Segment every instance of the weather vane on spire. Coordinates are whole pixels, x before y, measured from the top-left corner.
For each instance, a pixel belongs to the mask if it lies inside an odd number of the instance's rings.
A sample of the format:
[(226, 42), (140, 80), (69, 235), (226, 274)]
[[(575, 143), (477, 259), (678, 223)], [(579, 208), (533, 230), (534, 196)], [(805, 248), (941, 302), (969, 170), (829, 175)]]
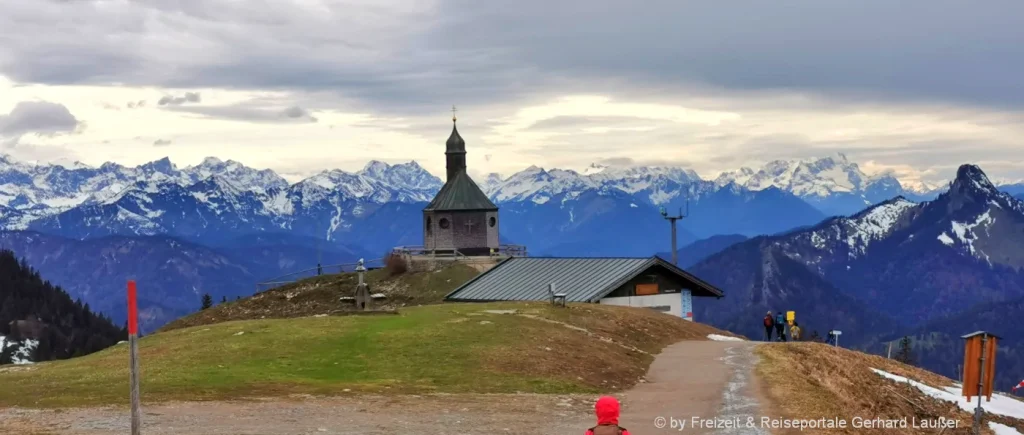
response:
[(454, 123), (456, 120), (456, 114), (457, 110), (455, 105), (453, 105), (452, 108), (453, 118), (452, 118)]

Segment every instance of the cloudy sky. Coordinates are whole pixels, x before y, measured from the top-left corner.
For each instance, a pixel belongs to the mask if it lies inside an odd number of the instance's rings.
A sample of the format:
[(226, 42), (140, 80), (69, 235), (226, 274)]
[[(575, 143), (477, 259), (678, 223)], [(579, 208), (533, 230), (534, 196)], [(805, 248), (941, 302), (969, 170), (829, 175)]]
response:
[(208, 155), (274, 169), (292, 179), (328, 168), (358, 169), (370, 158), (396, 163), (415, 159), (433, 173), (443, 173), (443, 144), (451, 129), (451, 105), (458, 105), (459, 130), (467, 141), (471, 170), (507, 174), (530, 165), (579, 169), (599, 161), (684, 165), (705, 176), (774, 159), (805, 158), (843, 152), (870, 172), (891, 169), (905, 180), (950, 178), (960, 163), (977, 162), (995, 179), (1024, 179), (1024, 2), (1013, 0), (973, 2), (947, 0), (767, 1), (487, 1), (373, 0), (342, 2), (307, 0), (118, 0), (0, 0), (0, 152), (36, 161), (137, 164), (167, 156), (180, 165), (195, 164)]

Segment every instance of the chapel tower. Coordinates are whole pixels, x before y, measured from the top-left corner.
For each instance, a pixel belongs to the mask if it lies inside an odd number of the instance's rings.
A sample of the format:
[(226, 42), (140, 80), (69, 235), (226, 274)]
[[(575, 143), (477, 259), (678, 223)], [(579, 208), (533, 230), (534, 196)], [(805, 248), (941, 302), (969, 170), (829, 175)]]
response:
[(498, 218), (498, 208), (469, 176), (466, 171), (466, 155), (465, 142), (455, 127), (456, 118), (453, 113), (453, 130), (446, 144), (446, 182), (434, 198), (423, 210), (424, 248), (430, 251), (450, 251), (455, 250), (464, 255), (470, 256), (489, 255), (492, 249), (497, 251), (499, 247)]

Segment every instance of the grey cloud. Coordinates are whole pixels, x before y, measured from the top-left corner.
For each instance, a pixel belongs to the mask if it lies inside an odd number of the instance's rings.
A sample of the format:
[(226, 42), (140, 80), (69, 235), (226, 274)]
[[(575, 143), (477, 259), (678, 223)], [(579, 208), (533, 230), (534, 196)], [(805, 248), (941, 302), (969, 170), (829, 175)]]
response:
[(9, 114), (0, 115), (0, 137), (18, 138), (25, 134), (52, 135), (64, 133), (73, 133), (84, 125), (64, 105), (45, 101), (24, 101), (18, 103)]
[(168, 107), (167, 110), (193, 114), (205, 117), (212, 118), (263, 123), (311, 123), (319, 121), (308, 110), (295, 106), (291, 106), (284, 109), (272, 107), (266, 107), (257, 102), (246, 103), (226, 106), (182, 106)]
[(42, 161), (46, 162), (63, 161), (69, 162), (74, 161), (81, 160), (81, 155), (77, 150), (67, 146), (61, 145), (39, 145), (21, 142), (7, 148), (3, 152), (17, 160), (24, 161)]
[(125, 107), (132, 108), (138, 108), (145, 107), (147, 101), (143, 100), (138, 100), (140, 101), (132, 101), (127, 103)]
[(545, 119), (532, 124), (528, 129), (539, 130), (560, 129), (598, 127), (611, 128), (635, 126), (652, 126), (655, 124), (666, 124), (669, 122), (637, 117), (623, 116), (556, 116), (556, 117)]
[(187, 103), (197, 103), (201, 101), (201, 95), (197, 92), (187, 92), (182, 96), (164, 96), (158, 100), (157, 104), (160, 106), (168, 106), (166, 105), (178, 106)]
[[(994, 0), (983, 5), (949, 0), (916, 0), (894, 4), (884, 0), (836, 3), (737, 2), (687, 2), (654, 0), (639, 8), (629, 3), (606, 0), (578, 4), (523, 0), (513, 8), (486, 2), (453, 1), (404, 3), (384, 2), (362, 7), (331, 4), (315, 9), (284, 1), (253, 8), (245, 3), (189, 0), (174, 2), (144, 1), (130, 3), (113, 14), (97, 2), (50, 3), (0, 0), (0, 40), (8, 54), (0, 56), (0, 72), (22, 82), (125, 84), (174, 87), (269, 88), (326, 92), (351, 105), (395, 113), (422, 113), (453, 101), (480, 105), (524, 101), (549, 94), (575, 92), (667, 96), (695, 87), (750, 91), (777, 90), (832, 94), (839, 100), (932, 100), (1024, 107), (1024, 83), (1016, 77), (1024, 65), (1024, 52), (1018, 48), (1024, 33), (1016, 18), (1024, 14), (1024, 3), (1017, 0)], [(64, 32), (46, 31), (69, 14), (82, 17), (81, 25)]]
[(159, 139), (153, 142), (154, 147), (155, 146), (166, 146), (171, 144), (172, 142), (171, 140)]
[(627, 157), (616, 157), (612, 158), (599, 159), (597, 163), (610, 166), (631, 166), (635, 164), (635, 160), (631, 158)]

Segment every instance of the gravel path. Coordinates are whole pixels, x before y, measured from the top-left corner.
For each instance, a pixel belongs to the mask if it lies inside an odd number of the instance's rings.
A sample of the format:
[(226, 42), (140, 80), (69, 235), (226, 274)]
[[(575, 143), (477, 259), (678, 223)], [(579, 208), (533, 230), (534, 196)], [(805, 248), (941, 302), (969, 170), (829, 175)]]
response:
[[(239, 435), (382, 434), (407, 433), (471, 435), (475, 434), (522, 433), (559, 435), (580, 434), (595, 423), (591, 407), (598, 396), (542, 395), (520, 394), (516, 395), (473, 395), (298, 397), (240, 402), (186, 402), (144, 406), (143, 435)], [(621, 425), (635, 435), (681, 433), (765, 434), (757, 430), (692, 427), (693, 417), (708, 419), (758, 416), (757, 386), (753, 379), (753, 342), (700, 342), (692, 341), (673, 344), (657, 356), (644, 382), (620, 396), (623, 406)], [(51, 410), (0, 409), (0, 433), (76, 435), (125, 434), (129, 432), (128, 411), (120, 408), (85, 408), (55, 411)]]

